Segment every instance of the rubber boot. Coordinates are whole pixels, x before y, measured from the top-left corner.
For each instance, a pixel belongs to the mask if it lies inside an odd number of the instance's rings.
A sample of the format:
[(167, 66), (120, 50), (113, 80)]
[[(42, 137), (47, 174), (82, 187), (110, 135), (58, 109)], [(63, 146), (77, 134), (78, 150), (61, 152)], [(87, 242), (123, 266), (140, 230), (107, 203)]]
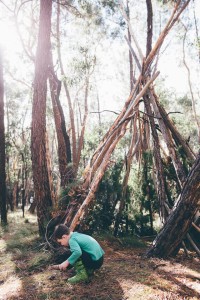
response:
[(76, 275), (68, 279), (68, 282), (71, 284), (75, 284), (80, 282), (84, 282), (88, 280), (88, 276), (85, 268), (82, 262), (82, 260), (78, 260), (74, 265), (74, 268), (76, 272)]

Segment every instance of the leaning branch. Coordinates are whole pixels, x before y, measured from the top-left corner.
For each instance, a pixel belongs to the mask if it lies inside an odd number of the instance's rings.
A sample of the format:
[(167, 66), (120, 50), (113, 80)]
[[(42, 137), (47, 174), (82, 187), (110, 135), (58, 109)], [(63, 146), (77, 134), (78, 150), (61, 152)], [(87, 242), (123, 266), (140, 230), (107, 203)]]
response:
[(162, 45), (167, 34), (168, 34), (170, 30), (177, 21), (182, 12), (187, 6), (191, 0), (187, 0), (183, 5), (179, 11), (180, 12), (177, 12), (180, 6), (180, 2), (182, 1), (178, 0), (176, 4), (171, 16), (168, 22), (163, 30), (160, 35), (155, 45), (154, 46), (146, 59), (145, 64), (145, 72), (149, 67), (149, 66), (152, 62), (157, 52), (160, 48)]
[(144, 57), (144, 56), (140, 47), (137, 41), (132, 28), (130, 21), (126, 13), (125, 9), (121, 0), (119, 2), (121, 12), (127, 23), (131, 36), (132, 37), (138, 51), (141, 61), (143, 61)]

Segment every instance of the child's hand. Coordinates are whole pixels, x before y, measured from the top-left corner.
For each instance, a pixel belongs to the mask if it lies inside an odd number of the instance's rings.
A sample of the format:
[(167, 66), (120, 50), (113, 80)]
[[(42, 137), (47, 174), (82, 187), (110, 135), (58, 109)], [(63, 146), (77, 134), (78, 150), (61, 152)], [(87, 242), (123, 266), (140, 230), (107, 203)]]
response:
[(59, 269), (63, 271), (67, 270), (66, 269), (69, 265), (68, 261), (67, 260), (62, 263), (63, 264), (58, 265)]

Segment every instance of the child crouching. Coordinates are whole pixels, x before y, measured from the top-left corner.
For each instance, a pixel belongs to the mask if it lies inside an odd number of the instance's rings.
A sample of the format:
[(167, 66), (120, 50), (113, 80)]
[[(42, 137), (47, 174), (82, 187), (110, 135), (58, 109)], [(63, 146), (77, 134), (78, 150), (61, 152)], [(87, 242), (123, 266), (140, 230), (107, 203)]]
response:
[(57, 242), (61, 245), (66, 247), (69, 246), (71, 253), (70, 257), (62, 263), (58, 265), (54, 266), (60, 270), (66, 270), (69, 266), (74, 266), (76, 272), (75, 276), (68, 279), (69, 283), (73, 284), (84, 281), (87, 281), (89, 276), (93, 275), (94, 271), (102, 266), (105, 253), (99, 244), (95, 239), (88, 235), (75, 232), (70, 232), (69, 228), (65, 225), (61, 224), (55, 227), (54, 233), (54, 237)]

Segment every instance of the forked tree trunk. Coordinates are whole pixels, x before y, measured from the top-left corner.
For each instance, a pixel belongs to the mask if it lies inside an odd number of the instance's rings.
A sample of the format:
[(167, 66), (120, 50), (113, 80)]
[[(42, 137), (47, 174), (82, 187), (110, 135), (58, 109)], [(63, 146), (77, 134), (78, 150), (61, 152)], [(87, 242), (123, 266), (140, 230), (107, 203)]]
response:
[(146, 256), (151, 257), (155, 256), (156, 257), (165, 258), (173, 254), (173, 253), (186, 235), (192, 224), (195, 215), (197, 211), (200, 204), (200, 153), (199, 153), (187, 178), (182, 191), (180, 198), (174, 208), (167, 221), (161, 231), (156, 238), (154, 242), (152, 247), (147, 251)]
[(61, 187), (65, 187), (73, 178), (73, 173), (74, 173), (71, 166), (69, 167), (68, 163), (71, 163), (71, 151), (70, 140), (66, 130), (65, 120), (63, 110), (59, 99), (60, 95), (61, 87), (61, 82), (57, 77), (54, 71), (52, 53), (51, 56), (49, 70), (49, 80), (51, 92), (51, 96), (54, 116), (56, 132), (57, 136), (58, 148), (58, 157), (59, 169), (61, 181)]
[[(133, 68), (133, 59), (132, 54), (130, 48), (129, 50), (129, 64), (130, 80), (130, 91), (132, 91), (134, 83)], [(127, 11), (127, 16), (130, 21), (130, 15), (129, 4), (129, 0), (126, 1)], [(128, 44), (131, 45), (131, 36), (129, 28), (127, 29), (128, 33)]]
[(4, 90), (3, 71), (3, 67), (1, 53), (0, 54), (0, 179), (1, 177), (0, 184), (0, 204), (1, 220), (1, 224), (7, 225), (7, 219), (6, 200), (6, 181), (5, 162), (5, 134), (4, 115)]
[(51, 22), (52, 4), (52, 0), (40, 0), (40, 13), (39, 30), (38, 43), (35, 64), (35, 69), (34, 90), (33, 97), (32, 120), (31, 150), (32, 156), (32, 163), (34, 187), (35, 197), (37, 205), (37, 215), (40, 235), (44, 237), (45, 231), (45, 224), (49, 221), (50, 217), (49, 209), (52, 205), (52, 201), (47, 161), (46, 157), (47, 153), (46, 148), (46, 108), (47, 86), (47, 80), (49, 72), (48, 70), (50, 55), (50, 49), (51, 45), (50, 42)]

